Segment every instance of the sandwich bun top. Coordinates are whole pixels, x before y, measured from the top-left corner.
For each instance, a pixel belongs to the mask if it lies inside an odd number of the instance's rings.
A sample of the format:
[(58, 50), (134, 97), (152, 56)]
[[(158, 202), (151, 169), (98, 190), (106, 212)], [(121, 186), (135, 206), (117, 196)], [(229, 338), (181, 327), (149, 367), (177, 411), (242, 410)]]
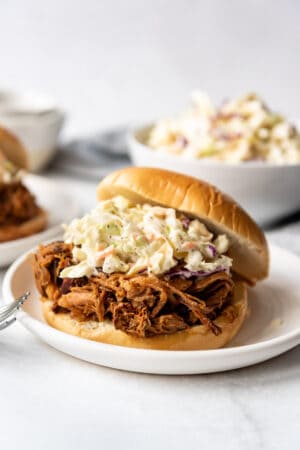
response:
[(109, 199), (118, 195), (122, 195), (135, 203), (147, 203), (172, 208), (198, 218), (215, 234), (226, 234), (230, 242), (229, 256), (233, 259), (232, 270), (252, 284), (268, 276), (269, 264), (269, 256), (267, 242), (262, 231), (251, 217), (231, 198), (212, 185), (208, 183), (189, 176), (157, 168), (129, 167), (112, 173), (103, 179), (97, 187), (97, 197), (99, 201)]
[(0, 154), (2, 153), (5, 157), (7, 159), (15, 165), (16, 167), (26, 169), (28, 168), (28, 157), (26, 151), (24, 147), (18, 138), (5, 128), (0, 127)]

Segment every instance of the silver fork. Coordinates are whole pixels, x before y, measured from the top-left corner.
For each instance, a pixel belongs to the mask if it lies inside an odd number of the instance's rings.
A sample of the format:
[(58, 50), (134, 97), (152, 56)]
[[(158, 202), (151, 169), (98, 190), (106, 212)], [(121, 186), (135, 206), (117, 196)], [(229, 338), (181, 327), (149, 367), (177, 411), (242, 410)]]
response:
[(14, 322), (15, 322), (16, 318), (16, 314), (17, 312), (30, 295), (30, 292), (27, 292), (24, 294), (19, 298), (13, 302), (7, 305), (0, 307), (0, 330), (2, 330), (6, 328)]

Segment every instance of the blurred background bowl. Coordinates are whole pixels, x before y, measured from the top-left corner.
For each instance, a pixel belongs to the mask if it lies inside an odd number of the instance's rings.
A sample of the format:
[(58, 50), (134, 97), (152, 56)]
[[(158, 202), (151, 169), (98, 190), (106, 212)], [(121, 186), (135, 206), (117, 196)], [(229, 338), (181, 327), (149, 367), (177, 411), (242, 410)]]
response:
[(169, 154), (152, 149), (146, 144), (152, 124), (135, 130), (129, 133), (128, 142), (131, 159), (136, 166), (143, 166), (158, 167), (176, 171), (202, 179), (206, 180), (215, 185), (238, 201), (260, 224), (266, 225), (293, 213), (300, 207), (300, 165), (276, 165), (260, 162), (254, 162), (235, 164), (229, 164), (211, 160), (189, 159), (179, 156)]
[(20, 93), (9, 91), (0, 91), (0, 124), (10, 130), (20, 139), (28, 153), (29, 171), (36, 172), (44, 168), (54, 156), (57, 149), (58, 138), (66, 117), (63, 112), (50, 98), (34, 93)]

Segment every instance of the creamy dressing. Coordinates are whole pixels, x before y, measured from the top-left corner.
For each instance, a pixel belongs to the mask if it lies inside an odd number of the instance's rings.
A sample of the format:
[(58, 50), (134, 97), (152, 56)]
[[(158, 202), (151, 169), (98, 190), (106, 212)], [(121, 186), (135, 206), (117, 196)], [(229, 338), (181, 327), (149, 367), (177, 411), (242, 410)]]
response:
[(10, 161), (2, 154), (0, 149), (0, 182), (7, 184), (18, 181), (20, 181), (20, 180), (22, 176), (22, 171), (20, 170)]
[(132, 274), (146, 272), (160, 275), (168, 272), (180, 262), (183, 268), (189, 271), (206, 273), (216, 270), (230, 270), (231, 260), (226, 254), (229, 246), (228, 238), (224, 235), (215, 236), (209, 232), (205, 225), (196, 219), (189, 219), (171, 208), (167, 208), (145, 204), (141, 205), (132, 204), (125, 197), (119, 196), (106, 201), (100, 202), (91, 212), (80, 219), (74, 219), (65, 229), (64, 242), (74, 244), (73, 255), (76, 264), (66, 268), (61, 272), (60, 276), (74, 278), (96, 274), (98, 268), (109, 274), (117, 272)]
[(280, 115), (270, 110), (256, 94), (249, 94), (239, 98), (224, 102), (219, 108), (215, 107), (208, 96), (204, 93), (196, 92), (192, 98), (192, 107), (177, 117), (159, 121), (151, 131), (148, 144), (154, 149), (189, 158), (208, 158), (233, 163), (238, 163), (244, 161), (264, 161), (276, 164), (289, 164), (300, 163), (300, 135), (296, 128)]

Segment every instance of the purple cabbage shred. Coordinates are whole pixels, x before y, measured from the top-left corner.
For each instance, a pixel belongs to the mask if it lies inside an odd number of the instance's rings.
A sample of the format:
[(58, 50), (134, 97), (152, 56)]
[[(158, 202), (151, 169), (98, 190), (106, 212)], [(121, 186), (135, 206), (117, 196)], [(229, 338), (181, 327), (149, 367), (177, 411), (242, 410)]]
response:
[(200, 278), (204, 278), (213, 274), (225, 271), (228, 270), (223, 266), (219, 266), (219, 267), (213, 270), (207, 272), (202, 270), (200, 271), (191, 271), (187, 269), (173, 270), (175, 269), (168, 271), (165, 275), (170, 278), (177, 277), (179, 277), (183, 279), (189, 279), (193, 277)]

